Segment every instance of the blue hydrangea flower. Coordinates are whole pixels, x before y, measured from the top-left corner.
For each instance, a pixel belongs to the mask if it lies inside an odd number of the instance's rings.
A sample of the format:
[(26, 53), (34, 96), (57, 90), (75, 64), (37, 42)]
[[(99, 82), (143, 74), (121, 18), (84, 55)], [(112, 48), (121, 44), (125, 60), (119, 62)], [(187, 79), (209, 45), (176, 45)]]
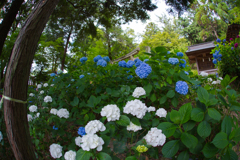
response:
[(81, 59), (80, 57), (80, 62), (83, 63), (85, 63), (87, 61), (87, 57), (82, 57)]
[(216, 59), (219, 61), (221, 61), (221, 58)]
[(103, 57), (103, 58), (106, 62), (110, 62), (110, 58), (107, 56)]
[(179, 62), (178, 58), (169, 58), (168, 60), (168, 64), (169, 63), (174, 65), (179, 63)]
[(119, 67), (126, 67), (126, 62), (125, 61), (121, 61), (118, 63)]
[(152, 69), (148, 64), (144, 63), (143, 63), (138, 67), (136, 68), (135, 73), (142, 79), (143, 78), (147, 78), (150, 73), (151, 73)]
[(216, 74), (216, 78), (220, 77), (219, 76), (217, 72)]
[(97, 65), (99, 65), (103, 67), (106, 67), (107, 66), (107, 62), (105, 60), (101, 59), (97, 61)]
[(32, 103), (34, 101), (29, 101), (29, 103)]
[(222, 56), (222, 54), (220, 54), (219, 53), (218, 58), (221, 58)]
[(86, 73), (89, 75), (90, 75), (90, 73)]
[(54, 126), (53, 127), (54, 130), (58, 130), (58, 128)]
[(78, 130), (78, 134), (82, 136), (86, 134), (85, 129), (84, 127), (80, 127)]
[(217, 54), (213, 54), (213, 58), (217, 59), (218, 57), (218, 55)]
[(186, 71), (183, 72), (187, 75), (188, 75), (190, 74)]
[(225, 43), (223, 43), (223, 46), (225, 46)]
[(181, 52), (177, 52), (177, 56), (183, 57), (183, 53)]
[(218, 38), (217, 38), (216, 42), (220, 43), (222, 41)]
[(126, 78), (128, 79), (132, 79), (133, 77), (134, 76), (130, 75)]
[(133, 61), (136, 63), (139, 59), (137, 58)]
[(0, 143), (2, 141), (3, 137), (3, 135), (1, 131), (0, 132)]
[(80, 75), (79, 77), (80, 79), (84, 77), (84, 75)]
[[(186, 64), (186, 60), (184, 59), (180, 59), (180, 63), (179, 66), (185, 68)], [(185, 62), (183, 64), (181, 61), (181, 60)]]
[(146, 62), (150, 60), (149, 59), (146, 59), (142, 62)]
[(66, 88), (70, 87), (72, 85), (69, 84)]
[(176, 92), (180, 93), (178, 94), (186, 95), (188, 92), (188, 86), (186, 82), (182, 81), (178, 81), (176, 84), (175, 91), (176, 89)]
[(233, 48), (235, 47), (231, 47), (231, 50), (235, 49)]
[(167, 54), (170, 54), (172, 52), (168, 51), (167, 50)]
[(226, 41), (226, 39), (223, 39), (223, 43), (227, 42)]
[(135, 66), (138, 67), (143, 63), (142, 61), (138, 59), (135, 63)]
[(98, 56), (94, 57), (94, 62), (98, 62), (98, 60), (103, 59), (99, 54)]
[(52, 77), (56, 75), (55, 73), (51, 73), (50, 76)]
[(130, 60), (126, 63), (126, 67), (129, 68), (130, 68), (135, 64), (134, 61)]
[(217, 44), (216, 47), (219, 47), (219, 44)]
[(217, 60), (215, 59), (213, 59), (213, 63), (216, 64), (217, 64)]

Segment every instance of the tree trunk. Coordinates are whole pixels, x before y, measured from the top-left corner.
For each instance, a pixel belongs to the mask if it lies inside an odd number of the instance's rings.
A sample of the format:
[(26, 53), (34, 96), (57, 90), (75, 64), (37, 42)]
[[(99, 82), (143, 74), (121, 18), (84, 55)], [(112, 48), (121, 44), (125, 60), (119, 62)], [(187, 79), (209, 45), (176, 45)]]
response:
[(9, 10), (3, 20), (1, 24), (0, 25), (0, 57), (2, 52), (2, 51), (4, 44), (5, 40), (10, 29), (12, 25), (12, 23), (13, 23), (20, 8), (24, 0), (13, 0), (13, 1)]
[(62, 60), (61, 69), (63, 72), (64, 68), (65, 60), (67, 52), (67, 50), (69, 42), (72, 32), (73, 26), (71, 26), (71, 28), (67, 38), (67, 41), (65, 46)]
[[(27, 97), (28, 82), (30, 71), (31, 66), (37, 46), (39, 40), (42, 32), (50, 16), (57, 4), (59, 0), (40, 0), (39, 2), (26, 20), (25, 23), (20, 31), (13, 48), (11, 56), (8, 65), (5, 77), (4, 91), (4, 95), (12, 98), (21, 100), (26, 101)], [(4, 115), (6, 126), (6, 130), (8, 138), (16, 160), (34, 160), (36, 159), (30, 137), (27, 116), (27, 108), (26, 104), (20, 103), (15, 102), (4, 99)]]
[(112, 58), (111, 47), (110, 37), (109, 33), (110, 35), (108, 28), (106, 28), (106, 35), (107, 41), (108, 47), (107, 45), (108, 49), (108, 55), (110, 60), (114, 59)]

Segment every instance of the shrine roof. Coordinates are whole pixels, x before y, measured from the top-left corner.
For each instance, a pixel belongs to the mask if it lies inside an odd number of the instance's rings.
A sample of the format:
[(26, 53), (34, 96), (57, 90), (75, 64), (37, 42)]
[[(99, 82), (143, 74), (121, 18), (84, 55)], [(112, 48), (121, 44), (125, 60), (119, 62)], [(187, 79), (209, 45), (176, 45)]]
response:
[(215, 47), (214, 41), (209, 41), (211, 42), (207, 42), (194, 45), (190, 46), (188, 46), (188, 50), (186, 52), (187, 55), (191, 55), (195, 53), (200, 53), (201, 51), (205, 52), (203, 51), (214, 49), (212, 48), (216, 48)]

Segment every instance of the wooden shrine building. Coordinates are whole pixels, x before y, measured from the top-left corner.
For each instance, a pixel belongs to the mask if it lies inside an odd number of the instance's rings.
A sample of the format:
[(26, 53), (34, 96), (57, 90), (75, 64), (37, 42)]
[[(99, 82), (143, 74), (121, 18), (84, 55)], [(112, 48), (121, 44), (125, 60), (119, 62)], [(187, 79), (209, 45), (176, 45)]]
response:
[(216, 73), (218, 69), (214, 68), (215, 67), (212, 61), (213, 56), (214, 55), (210, 54), (211, 50), (215, 48), (215, 45), (213, 41), (210, 42), (202, 43), (190, 46), (189, 46), (187, 51), (186, 54), (188, 56), (190, 64), (195, 63), (197, 63), (197, 67), (198, 73), (199, 74), (203, 71), (208, 73), (210, 74), (214, 74)]

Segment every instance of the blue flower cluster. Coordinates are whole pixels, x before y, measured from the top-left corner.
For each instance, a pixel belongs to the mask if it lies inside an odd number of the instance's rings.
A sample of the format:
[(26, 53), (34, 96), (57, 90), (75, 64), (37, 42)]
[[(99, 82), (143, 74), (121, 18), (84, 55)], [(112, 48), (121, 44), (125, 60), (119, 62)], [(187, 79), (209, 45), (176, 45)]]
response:
[(188, 86), (186, 82), (182, 81), (178, 81), (176, 84), (175, 91), (176, 89), (176, 92), (180, 93), (178, 94), (186, 95), (188, 92)]
[(186, 71), (183, 72), (187, 75), (188, 75), (190, 74)]
[(81, 59), (80, 57), (80, 62), (83, 63), (85, 63), (87, 61), (87, 57), (82, 57)]
[(101, 59), (97, 61), (97, 65), (99, 65), (103, 67), (106, 67), (107, 66), (107, 62), (103, 59)]
[(150, 60), (149, 59), (146, 59), (142, 62), (146, 62)]
[(181, 52), (177, 52), (177, 56), (183, 57), (183, 53)]
[(130, 60), (126, 63), (126, 67), (129, 68), (130, 68), (135, 64), (134, 61)]
[(110, 58), (107, 56), (103, 57), (103, 58), (106, 62), (110, 62)]
[(141, 60), (137, 59), (135, 63), (135, 66), (138, 67), (143, 63)]
[(54, 126), (53, 127), (54, 130), (58, 130), (58, 128)]
[(78, 134), (82, 136), (86, 134), (85, 129), (84, 127), (79, 127), (78, 132)]
[(126, 67), (126, 63), (123, 59), (123, 61), (121, 61), (118, 63), (119, 67)]
[(222, 41), (218, 38), (217, 38), (216, 42), (220, 43)]
[[(186, 60), (184, 59), (180, 59), (180, 64), (178, 65), (181, 67), (185, 68), (186, 64)], [(184, 63), (181, 62), (182, 61), (184, 61)]]
[(99, 55), (95, 57), (94, 58), (94, 62), (96, 62), (101, 59), (104, 59)]
[(226, 39), (224, 39), (223, 42), (224, 44), (226, 41)]
[(214, 57), (213, 62), (215, 64), (217, 64), (217, 61), (221, 61), (222, 54), (220, 54), (220, 50), (216, 50), (214, 54), (213, 55), (213, 59)]
[(133, 77), (134, 76), (130, 75), (126, 78), (128, 79), (132, 79)]
[(50, 76), (52, 77), (56, 75), (55, 73), (51, 73)]
[(148, 64), (144, 63), (143, 63), (138, 67), (136, 68), (135, 73), (142, 79), (143, 78), (147, 78), (150, 73), (151, 73), (152, 69)]
[(85, 75), (80, 75), (79, 77), (81, 80), (84, 76)]
[(167, 50), (167, 54), (170, 54), (172, 52), (168, 51)]
[(169, 63), (174, 65), (179, 63), (179, 62), (178, 58), (169, 58), (168, 60), (168, 64)]

